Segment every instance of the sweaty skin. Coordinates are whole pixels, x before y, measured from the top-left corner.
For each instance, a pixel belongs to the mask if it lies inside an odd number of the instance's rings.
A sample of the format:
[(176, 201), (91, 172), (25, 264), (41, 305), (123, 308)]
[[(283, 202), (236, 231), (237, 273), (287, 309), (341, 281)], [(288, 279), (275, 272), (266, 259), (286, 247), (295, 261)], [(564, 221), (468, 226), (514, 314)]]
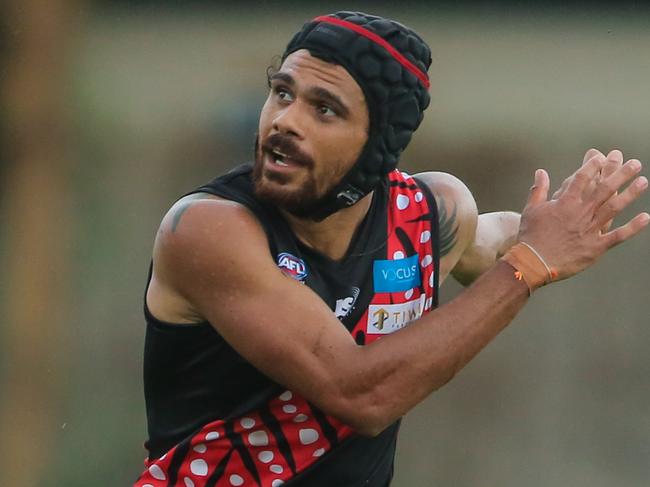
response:
[[(547, 172), (538, 170), (519, 224), (517, 213), (494, 213), (479, 216), (471, 193), (459, 180), (447, 174), (431, 172), (420, 175), (436, 194), (439, 206), (446, 208), (443, 233), (445, 253), (441, 262), (441, 280), (450, 273), (466, 283), (476, 281), (452, 301), (413, 322), (409, 326), (368, 345), (359, 347), (331, 310), (311, 289), (281, 274), (270, 252), (265, 234), (258, 220), (242, 205), (213, 197), (179, 200), (163, 219), (154, 246), (154, 271), (146, 299), (151, 312), (161, 320), (178, 323), (209, 321), (234, 349), (273, 380), (298, 393), (324, 411), (350, 425), (361, 434), (376, 435), (435, 390), (445, 384), (510, 322), (528, 299), (527, 285), (513, 278), (514, 268), (497, 258), (518, 239), (533, 245), (564, 279), (581, 271), (612, 247), (628, 239), (647, 226), (650, 216), (643, 212), (621, 227), (609, 231), (612, 219), (647, 188), (647, 179), (637, 176), (642, 166), (634, 159), (623, 164), (619, 150), (606, 156), (594, 150), (587, 152), (584, 163), (549, 200), (549, 180)], [(266, 152), (257, 157), (267, 172), (282, 171), (282, 178), (266, 177), (263, 182), (272, 193), (296, 192), (310, 177), (323, 192), (351, 167), (365, 140), (361, 135), (367, 129), (367, 110), (354, 87), (359, 88), (346, 71), (299, 51), (288, 57), (280, 71), (289, 74), (294, 82), (273, 88), (260, 116), (260, 142), (277, 132), (291, 137), (314, 162), (313, 166), (276, 167)], [(355, 229), (366, 213), (372, 194), (363, 201), (318, 223), (284, 214), (298, 238), (334, 260), (345, 254)], [(348, 117), (335, 113), (322, 97), (314, 96), (320, 86), (346, 103)], [(277, 324), (282, 322), (283, 332), (277, 334)]]

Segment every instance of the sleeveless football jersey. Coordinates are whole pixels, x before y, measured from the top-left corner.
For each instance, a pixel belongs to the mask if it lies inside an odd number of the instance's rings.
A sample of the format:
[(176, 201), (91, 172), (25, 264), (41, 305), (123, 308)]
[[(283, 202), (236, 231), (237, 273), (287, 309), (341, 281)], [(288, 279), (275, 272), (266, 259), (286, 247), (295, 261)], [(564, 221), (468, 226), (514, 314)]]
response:
[[(273, 487), (325, 487), (388, 486), (391, 481), (399, 420), (374, 438), (359, 436), (348, 426), (321, 411), (304, 398), (269, 379), (238, 354), (208, 322), (186, 325), (161, 322), (151, 314), (145, 303), (146, 331), (144, 373), (149, 439), (145, 445), (149, 452), (144, 471), (136, 483), (136, 487), (225, 487), (240, 486)], [(266, 232), (272, 257), (286, 276), (306, 284), (323, 299), (359, 345), (368, 344), (400, 329), (437, 306), (439, 258), (436, 202), (427, 187), (406, 174), (395, 169), (375, 192), (369, 211), (354, 235), (346, 255), (340, 261), (334, 261), (308, 247), (297, 239), (279, 212), (257, 200), (253, 194), (250, 165), (244, 165), (195, 190), (220, 196), (243, 204), (255, 214)], [(277, 332), (282, 334), (282, 323), (277, 323)]]

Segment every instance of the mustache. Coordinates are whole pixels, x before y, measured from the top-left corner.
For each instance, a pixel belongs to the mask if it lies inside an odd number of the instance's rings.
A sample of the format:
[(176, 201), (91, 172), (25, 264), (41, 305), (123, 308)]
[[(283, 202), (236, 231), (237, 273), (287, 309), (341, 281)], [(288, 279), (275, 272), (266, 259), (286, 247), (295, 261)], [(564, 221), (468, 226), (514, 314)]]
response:
[(291, 137), (276, 133), (267, 138), (262, 145), (262, 149), (270, 153), (274, 150), (276, 150), (286, 155), (291, 160), (299, 165), (307, 167), (314, 167), (313, 159), (307, 154), (301, 150)]

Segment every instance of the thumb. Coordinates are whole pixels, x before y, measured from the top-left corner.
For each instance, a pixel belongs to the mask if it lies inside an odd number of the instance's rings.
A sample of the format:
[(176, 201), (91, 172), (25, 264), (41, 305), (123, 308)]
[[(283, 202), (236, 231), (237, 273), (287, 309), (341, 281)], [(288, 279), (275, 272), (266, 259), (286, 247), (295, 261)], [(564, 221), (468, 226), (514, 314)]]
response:
[(535, 173), (535, 178), (534, 185), (531, 187), (526, 205), (527, 207), (534, 206), (547, 201), (550, 182), (548, 173), (543, 169), (538, 169)]

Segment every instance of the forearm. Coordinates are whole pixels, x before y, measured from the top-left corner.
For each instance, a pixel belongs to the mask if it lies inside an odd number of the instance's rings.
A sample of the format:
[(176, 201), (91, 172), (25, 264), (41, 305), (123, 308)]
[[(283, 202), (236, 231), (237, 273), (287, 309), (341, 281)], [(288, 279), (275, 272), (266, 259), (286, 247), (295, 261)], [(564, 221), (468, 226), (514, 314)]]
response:
[(513, 278), (513, 268), (501, 261), (454, 300), (425, 316), (402, 330), (360, 349), (356, 358), (355, 374), (345, 381), (352, 390), (342, 391), (342, 395), (355, 399), (356, 403), (350, 410), (363, 412), (362, 419), (368, 423), (356, 426), (371, 434), (378, 432), (412, 408), (432, 392), (444, 385), (502, 330), (506, 327), (526, 302), (528, 295), (527, 285)]
[(464, 251), (459, 260), (453, 269), (452, 274), (457, 281), (466, 286), (470, 284), (477, 278), (493, 266), (497, 260), (505, 254), (510, 247), (516, 243), (520, 219), (520, 214), (513, 212), (494, 212), (479, 215), (474, 239)]

